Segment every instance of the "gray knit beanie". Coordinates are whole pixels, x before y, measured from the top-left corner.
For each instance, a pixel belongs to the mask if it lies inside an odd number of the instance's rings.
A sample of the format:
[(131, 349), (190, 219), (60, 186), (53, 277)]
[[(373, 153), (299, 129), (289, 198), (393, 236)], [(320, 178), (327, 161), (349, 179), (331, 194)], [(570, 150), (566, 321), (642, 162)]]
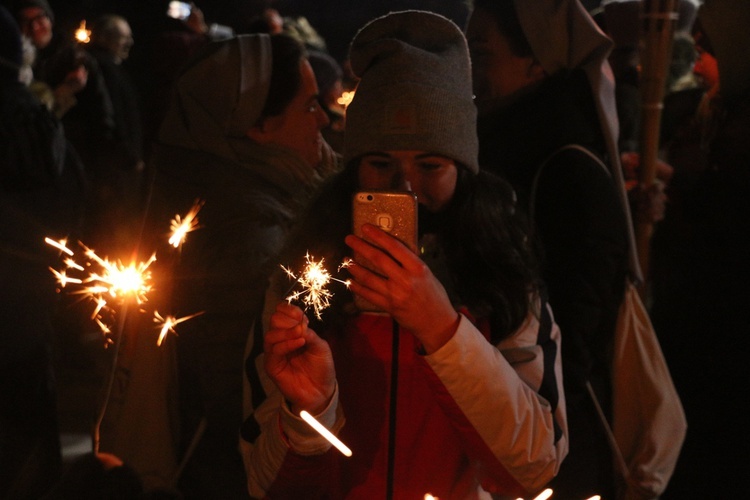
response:
[(421, 150), (446, 156), (460, 163), (474, 173), (478, 172), (478, 144), (476, 132), (476, 109), (473, 102), (470, 60), (466, 40), (460, 29), (450, 20), (437, 14), (421, 11), (392, 12), (370, 22), (356, 34), (350, 48), (350, 59), (353, 72), (361, 79), (351, 103), (347, 108), (344, 156), (345, 163), (371, 152), (394, 150)]

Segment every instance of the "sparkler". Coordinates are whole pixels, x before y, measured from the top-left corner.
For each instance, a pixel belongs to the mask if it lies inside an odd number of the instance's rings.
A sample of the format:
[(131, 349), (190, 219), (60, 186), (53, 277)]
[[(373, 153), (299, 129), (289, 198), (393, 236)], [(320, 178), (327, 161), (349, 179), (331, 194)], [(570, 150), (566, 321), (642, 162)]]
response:
[[(51, 269), (62, 289), (69, 284), (78, 284), (82, 287), (72, 293), (80, 294), (92, 300), (95, 304), (91, 317), (103, 334), (107, 345), (115, 344), (112, 367), (107, 384), (103, 403), (92, 431), (92, 446), (94, 451), (98, 453), (100, 437), (100, 427), (107, 408), (116, 372), (117, 360), (123, 330), (125, 325), (129, 303), (133, 302), (139, 305), (147, 301), (146, 295), (151, 289), (150, 281), (152, 273), (147, 269), (156, 259), (155, 253), (145, 262), (124, 265), (119, 261), (113, 262), (101, 257), (92, 249), (79, 242), (86, 259), (86, 266), (93, 268), (85, 278), (68, 277), (67, 270), (85, 272), (86, 268), (72, 259), (74, 253), (67, 248), (65, 240), (56, 241), (46, 237), (44, 241), (72, 257), (65, 260), (66, 270), (58, 271)], [(105, 310), (111, 313), (112, 320), (116, 317), (118, 322), (114, 335), (115, 339), (113, 343), (111, 325), (101, 316)], [(115, 311), (116, 304), (122, 306), (119, 312)]]
[[(67, 245), (67, 239), (56, 240), (45, 237), (45, 242), (68, 256), (64, 261), (65, 269), (60, 271), (50, 268), (61, 289), (73, 284), (80, 286), (71, 293), (82, 295), (93, 302), (94, 306), (91, 318), (100, 329), (107, 345), (114, 344), (112, 364), (107, 383), (102, 404), (92, 431), (92, 446), (94, 453), (99, 450), (101, 424), (105, 415), (116, 375), (119, 350), (130, 303), (141, 305), (147, 301), (147, 294), (152, 290), (150, 265), (156, 260), (155, 252), (147, 261), (126, 265), (100, 257), (94, 250), (79, 242), (86, 260), (85, 265), (78, 264), (73, 258), (75, 254)], [(183, 219), (177, 214), (171, 224), (172, 234), (168, 242), (177, 248), (185, 241), (186, 234), (197, 228), (197, 214), (204, 203), (197, 201)], [(176, 333), (174, 326), (203, 313), (198, 313), (180, 318), (168, 315), (163, 317), (154, 310), (154, 320), (161, 328), (156, 345), (160, 347), (168, 332)], [(90, 32), (85, 30), (85, 20), (79, 29), (84, 31), (87, 37)], [(117, 317), (117, 326), (113, 335), (112, 323)], [(81, 273), (81, 277), (69, 276), (68, 272)], [(115, 308), (121, 306), (119, 313)], [(87, 268), (91, 271), (86, 275)], [(102, 316), (106, 312), (107, 318)]]
[(348, 457), (352, 457), (352, 451), (325, 427), (321, 424), (311, 415), (306, 411), (302, 410), (299, 416), (325, 438), (343, 454)]
[[(344, 284), (348, 288), (350, 284), (350, 280), (341, 280), (331, 276), (324, 266), (324, 258), (319, 261), (315, 261), (309, 253), (305, 254), (306, 265), (298, 277), (291, 270), (282, 265), (281, 267), (291, 279), (295, 280), (286, 299), (289, 303), (295, 300), (301, 300), (306, 311), (312, 307), (316, 318), (321, 319), (321, 314), (323, 310), (330, 306), (330, 300), (333, 295), (326, 287), (331, 281), (336, 281)], [(351, 259), (346, 259), (338, 268), (339, 272), (342, 268), (348, 267), (351, 263)], [(292, 293), (292, 289), (297, 285), (300, 285), (302, 289)]]
[(175, 248), (179, 248), (185, 241), (188, 233), (193, 231), (199, 227), (198, 222), (197, 215), (204, 203), (202, 200), (197, 200), (185, 216), (182, 219), (178, 213), (170, 223), (170, 228), (171, 234), (168, 242)]

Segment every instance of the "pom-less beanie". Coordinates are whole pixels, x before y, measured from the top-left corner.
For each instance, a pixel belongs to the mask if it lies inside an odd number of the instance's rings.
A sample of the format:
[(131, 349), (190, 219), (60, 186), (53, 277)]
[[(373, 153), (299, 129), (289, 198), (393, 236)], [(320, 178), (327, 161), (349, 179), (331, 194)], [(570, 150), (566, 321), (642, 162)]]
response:
[(419, 11), (403, 11), (389, 14), (371, 21), (357, 33), (351, 45), (349, 55), (353, 72), (361, 79), (351, 103), (347, 108), (344, 156), (345, 163), (371, 152), (394, 150), (419, 150), (442, 155), (455, 160), (474, 173), (478, 171), (478, 144), (476, 132), (476, 109), (473, 102), (470, 60), (466, 40), (460, 29), (449, 19), (434, 13)]

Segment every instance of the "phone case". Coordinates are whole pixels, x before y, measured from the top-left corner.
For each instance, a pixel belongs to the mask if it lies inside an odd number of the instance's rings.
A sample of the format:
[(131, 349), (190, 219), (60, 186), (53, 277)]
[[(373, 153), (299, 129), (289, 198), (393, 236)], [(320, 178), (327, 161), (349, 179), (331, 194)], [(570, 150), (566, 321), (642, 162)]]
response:
[[(361, 227), (366, 223), (370, 223), (382, 229), (398, 239), (414, 252), (417, 252), (417, 199), (414, 193), (399, 191), (376, 191), (360, 191), (355, 194), (353, 200), (353, 233), (357, 236), (362, 237)], [(367, 301), (355, 295), (355, 303), (360, 310), (371, 311), (380, 310)], [(354, 260), (373, 271), (378, 272), (375, 266), (355, 253)]]

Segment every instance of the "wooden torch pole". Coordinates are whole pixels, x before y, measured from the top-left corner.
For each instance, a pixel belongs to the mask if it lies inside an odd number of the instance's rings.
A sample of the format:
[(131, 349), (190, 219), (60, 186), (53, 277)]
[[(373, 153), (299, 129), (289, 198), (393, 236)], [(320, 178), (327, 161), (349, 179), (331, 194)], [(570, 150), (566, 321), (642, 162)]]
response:
[[(639, 179), (642, 188), (647, 189), (655, 182), (659, 145), (661, 116), (668, 72), (671, 58), (672, 43), (676, 21), (678, 16), (677, 11), (679, 0), (642, 0), (642, 13), (643, 27), (640, 59), (641, 63), (640, 85), (641, 105), (640, 170)], [(636, 220), (635, 231), (637, 248), (644, 281), (648, 281), (649, 271), (649, 252), (650, 242), (653, 231), (653, 223)]]

